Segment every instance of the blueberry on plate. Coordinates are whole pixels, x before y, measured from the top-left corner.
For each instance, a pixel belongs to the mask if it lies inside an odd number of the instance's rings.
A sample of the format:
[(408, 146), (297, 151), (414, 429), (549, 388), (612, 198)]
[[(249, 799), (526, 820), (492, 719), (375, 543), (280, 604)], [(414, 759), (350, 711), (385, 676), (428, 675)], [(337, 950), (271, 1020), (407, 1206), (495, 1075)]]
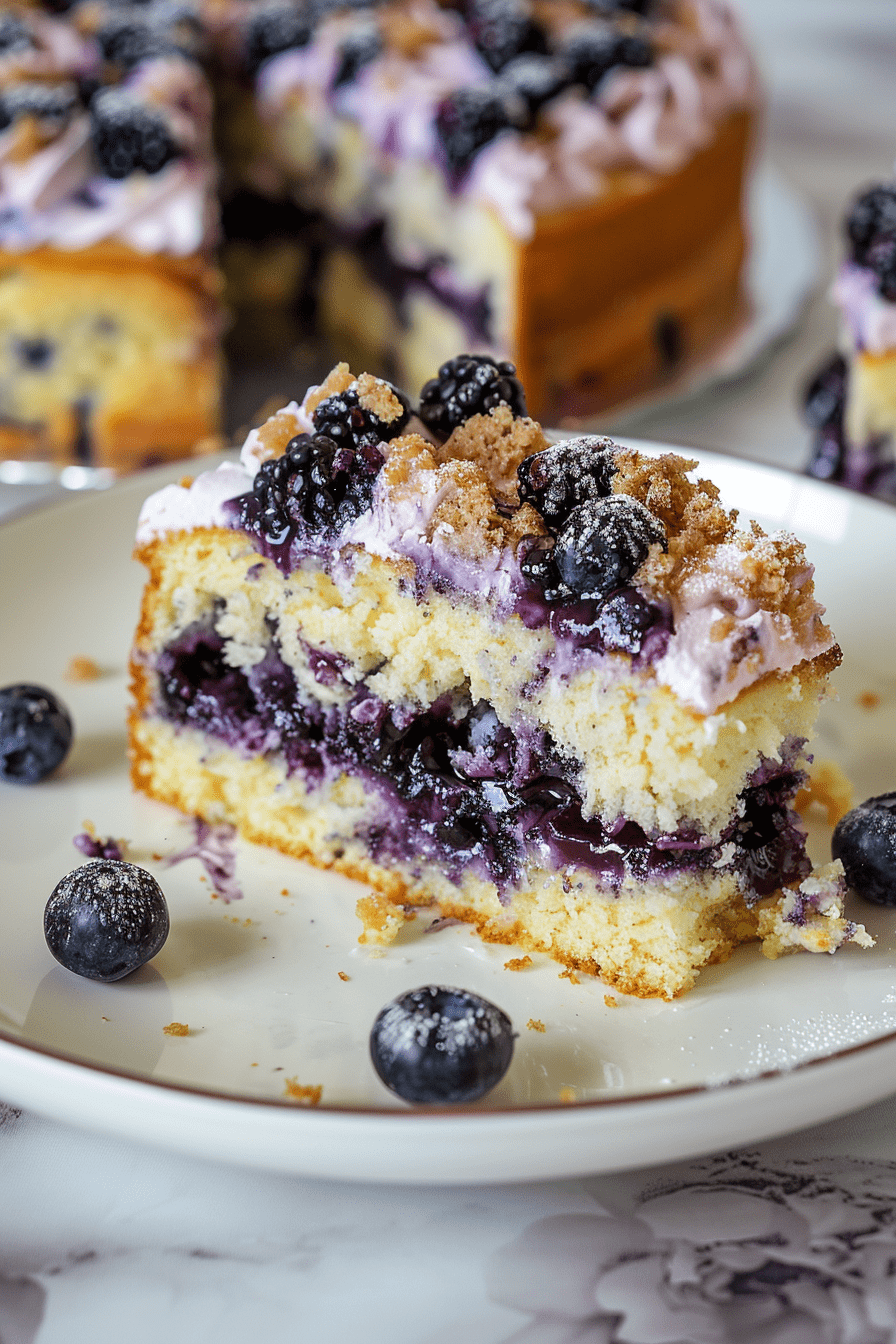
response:
[(896, 906), (896, 792), (870, 798), (846, 814), (836, 826), (832, 839), (832, 857), (842, 861), (849, 887), (866, 900), (883, 906)]
[(166, 940), (169, 930), (169, 915), (165, 897), (152, 875), (138, 866), (118, 860), (104, 859), (88, 863), (72, 871), (56, 886), (45, 908), (44, 928), (47, 944), (54, 957), (67, 969), (84, 977), (105, 982), (112, 982), (132, 973), (157, 954)]
[(404, 1100), (418, 1104), (466, 1103), (479, 1099), (494, 1087), (505, 1074), (512, 1058), (514, 1036), (511, 1022), (501, 1009), (469, 991), (443, 986), (426, 986), (401, 994), (380, 1012), (371, 1031), (370, 1050), (375, 1070), (385, 1085)]
[(53, 693), (37, 685), (22, 683), (0, 688), (0, 779), (15, 783), (32, 784), (40, 782), (59, 766), (69, 751), (73, 734), (72, 720), (67, 710)]

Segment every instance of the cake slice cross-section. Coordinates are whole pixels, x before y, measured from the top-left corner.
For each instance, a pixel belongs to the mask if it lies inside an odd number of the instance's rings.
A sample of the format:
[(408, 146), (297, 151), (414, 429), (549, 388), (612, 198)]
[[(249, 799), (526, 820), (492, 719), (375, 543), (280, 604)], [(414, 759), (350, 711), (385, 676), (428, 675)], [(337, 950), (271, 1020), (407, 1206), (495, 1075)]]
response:
[(739, 526), (710, 483), (693, 479), (693, 463), (673, 454), (650, 455), (593, 436), (554, 443), (529, 416), (513, 366), (470, 355), (450, 362), (424, 389), (417, 409), (390, 383), (343, 366), (249, 435), (239, 460), (152, 495), (140, 515), (136, 553), (150, 570), (132, 656), (131, 760), (135, 788), (210, 823), (230, 822), (246, 838), (359, 879), (375, 890), (358, 901), (366, 941), (389, 941), (415, 906), (471, 923), (484, 938), (545, 954), (633, 995), (671, 999), (692, 986), (702, 966), (727, 959), (737, 944), (763, 936), (768, 955), (871, 941), (844, 913), (840, 867), (813, 875), (793, 799), (804, 778), (805, 749), (839, 651), (813, 590), (812, 569), (795, 537)]

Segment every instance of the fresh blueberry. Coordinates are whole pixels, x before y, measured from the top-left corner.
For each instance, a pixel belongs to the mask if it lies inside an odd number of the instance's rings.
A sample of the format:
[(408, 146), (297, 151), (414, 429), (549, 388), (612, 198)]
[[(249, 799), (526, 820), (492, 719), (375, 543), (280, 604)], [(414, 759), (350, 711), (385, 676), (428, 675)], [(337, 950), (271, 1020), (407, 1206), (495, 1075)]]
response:
[(389, 421), (385, 420), (363, 405), (356, 384), (321, 401), (313, 412), (313, 423), (317, 434), (325, 436), (342, 448), (358, 449), (366, 445), (374, 446), (392, 439), (402, 433), (410, 417), (410, 402), (392, 383), (384, 384), (400, 407)]
[(611, 69), (621, 66), (636, 68), (649, 67), (653, 62), (653, 50), (644, 38), (617, 29), (612, 24), (594, 20), (577, 26), (570, 31), (558, 52), (566, 66), (572, 82), (583, 85), (590, 91), (594, 91)]
[(310, 42), (312, 25), (305, 7), (276, 2), (258, 7), (249, 21), (245, 36), (245, 54), (250, 73), (256, 73), (265, 61), (284, 51), (304, 47)]
[(567, 86), (567, 73), (564, 64), (554, 57), (536, 52), (525, 52), (515, 57), (504, 66), (500, 73), (500, 85), (506, 96), (506, 102), (514, 124), (521, 129), (531, 129), (535, 124), (539, 110)]
[(456, 185), (461, 181), (478, 153), (502, 131), (511, 125), (511, 113), (500, 91), (479, 87), (458, 88), (438, 105), (435, 122), (436, 132), (442, 148), (449, 177)]
[(0, 15), (0, 52), (5, 55), (22, 52), (33, 48), (36, 44), (32, 33), (22, 17), (10, 10), (1, 10)]
[(477, 414), (486, 414), (501, 404), (507, 404), (515, 416), (525, 416), (526, 408), (523, 387), (516, 375), (515, 365), (508, 361), (497, 361), (489, 356), (461, 354), (440, 366), (437, 377), (429, 380), (421, 390), (419, 416), (433, 433), (447, 439), (455, 428)]
[(854, 200), (845, 222), (845, 229), (853, 260), (860, 265), (868, 265), (867, 252), (880, 237), (896, 238), (896, 184), (887, 183), (875, 185), (867, 189)]
[(495, 72), (499, 72), (514, 58), (524, 52), (544, 52), (546, 44), (545, 34), (534, 20), (531, 5), (525, 0), (471, 0), (468, 22), (470, 34), (479, 53)]
[(111, 179), (124, 179), (137, 169), (153, 174), (159, 172), (179, 151), (162, 113), (141, 103), (127, 89), (117, 87), (100, 90), (91, 102), (91, 115), (93, 146), (101, 170)]
[(511, 1021), (498, 1007), (467, 990), (430, 985), (405, 993), (388, 1004), (377, 1017), (370, 1036), (371, 1057), (377, 1074), (388, 1088), (403, 1099), (416, 1104), (461, 1104), (477, 1100), (493, 1088), (506, 1073), (512, 1057), (514, 1036)]
[(0, 94), (0, 129), (5, 129), (23, 116), (32, 116), (52, 133), (58, 132), (67, 124), (78, 106), (78, 94), (75, 86), (71, 84), (52, 85), (34, 82), (9, 84)]
[(39, 686), (25, 683), (8, 686), (0, 690), (0, 779), (15, 783), (33, 784), (42, 781), (62, 763), (72, 743), (73, 727), (69, 712), (53, 693)]
[(658, 543), (666, 549), (665, 531), (661, 522), (641, 503), (627, 495), (615, 495), (602, 499), (588, 501), (574, 509), (558, 534), (553, 556), (560, 578), (578, 597), (602, 600), (615, 589), (626, 585), (647, 557), (651, 545)]
[(333, 80), (334, 89), (355, 81), (363, 68), (379, 57), (382, 51), (382, 40), (378, 27), (373, 23), (363, 25), (346, 39), (339, 51), (339, 62)]
[(874, 904), (896, 907), (896, 792), (869, 799), (846, 814), (836, 826), (832, 840), (832, 857), (842, 861), (848, 885), (860, 896)]
[(115, 981), (135, 971), (158, 953), (166, 940), (169, 930), (169, 915), (165, 897), (152, 875), (135, 865), (112, 859), (100, 859), (81, 866), (70, 873), (56, 886), (45, 908), (44, 928), (47, 944), (54, 957), (67, 969), (84, 977), (105, 982)]

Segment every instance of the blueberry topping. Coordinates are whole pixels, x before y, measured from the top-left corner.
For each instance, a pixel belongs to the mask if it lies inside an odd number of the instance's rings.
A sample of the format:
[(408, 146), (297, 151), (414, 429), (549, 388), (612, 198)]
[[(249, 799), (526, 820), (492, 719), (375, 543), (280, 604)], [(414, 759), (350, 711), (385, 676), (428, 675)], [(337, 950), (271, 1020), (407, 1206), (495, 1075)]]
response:
[(594, 21), (577, 26), (567, 37), (558, 51), (567, 68), (570, 81), (584, 86), (590, 91), (594, 91), (609, 71), (615, 67), (646, 68), (653, 63), (653, 53), (650, 44), (642, 37), (618, 30), (609, 24)]
[(533, 52), (528, 52), (516, 57), (503, 67), (500, 77), (500, 84), (503, 91), (506, 105), (515, 125), (521, 129), (530, 129), (535, 123), (539, 110), (568, 84), (566, 67), (554, 57)]
[(867, 265), (867, 251), (879, 237), (896, 237), (896, 184), (878, 184), (866, 190), (853, 203), (845, 223), (847, 239), (851, 246), (852, 259), (859, 265)]
[(384, 460), (375, 442), (365, 441), (357, 447), (337, 443), (324, 434), (301, 434), (291, 440), (283, 454), (262, 464), (254, 479), (252, 491), (240, 498), (239, 505), (239, 524), (274, 548), (288, 547), (295, 537), (332, 536), (370, 507), (375, 480)]
[(660, 521), (635, 499), (624, 495), (614, 495), (603, 499), (588, 501), (574, 509), (558, 533), (552, 556), (561, 580), (573, 594), (586, 599), (604, 599), (615, 589), (626, 585), (647, 557), (651, 545), (658, 542), (666, 549), (665, 531)]
[(306, 9), (295, 5), (275, 3), (259, 9), (250, 19), (245, 36), (246, 63), (251, 73), (256, 73), (264, 61), (284, 51), (306, 46), (311, 39), (312, 29)]
[(64, 128), (79, 103), (75, 86), (67, 84), (53, 85), (37, 83), (10, 85), (0, 93), (0, 130), (5, 129), (23, 115), (31, 115), (54, 133)]
[(612, 593), (602, 604), (595, 625), (606, 650), (624, 652), (635, 656), (640, 652), (646, 633), (657, 624), (658, 610), (648, 600), (631, 588)]
[(425, 986), (397, 997), (380, 1012), (371, 1031), (370, 1048), (373, 1065), (382, 1082), (399, 1097), (414, 1104), (463, 1104), (477, 1100), (497, 1085), (508, 1069), (512, 1057), (514, 1036), (511, 1022), (504, 1012), (488, 1001), (468, 991), (440, 986)]
[(837, 353), (818, 371), (808, 385), (804, 395), (804, 418), (812, 429), (823, 429), (838, 424), (842, 419), (845, 402), (847, 373), (847, 365), (843, 354)]
[(102, 171), (110, 178), (123, 179), (139, 168), (149, 174), (158, 173), (179, 151), (162, 113), (142, 104), (124, 88), (108, 88), (97, 92), (90, 105), (94, 151)]
[(538, 510), (548, 527), (554, 531), (563, 525), (573, 509), (589, 500), (607, 496), (612, 492), (612, 480), (616, 470), (615, 459), (616, 446), (610, 438), (587, 436), (556, 444), (524, 460), (517, 469), (520, 497)]
[(169, 915), (165, 897), (152, 875), (135, 865), (112, 859), (98, 859), (75, 869), (56, 886), (44, 910), (44, 933), (52, 955), (67, 969), (84, 977), (105, 982), (115, 981), (135, 971), (158, 953), (166, 940), (169, 930)]
[(457, 183), (463, 178), (476, 155), (502, 131), (512, 125), (510, 111), (500, 93), (481, 87), (459, 88), (440, 103), (436, 116), (436, 132), (443, 151), (449, 176)]
[(15, 338), (14, 345), (16, 356), (22, 367), (39, 372), (46, 370), (52, 363), (55, 350), (54, 344), (46, 338), (42, 337), (25, 338)]
[(200, 36), (195, 17), (189, 11), (162, 6), (146, 6), (125, 7), (122, 12), (106, 20), (97, 33), (96, 39), (105, 60), (125, 70), (130, 70), (144, 61), (175, 54), (191, 57), (198, 56)]
[(389, 441), (402, 433), (410, 417), (410, 403), (403, 394), (389, 382), (387, 387), (403, 408), (393, 419), (386, 421), (361, 403), (356, 384), (321, 401), (314, 411), (313, 420), (316, 433), (326, 436), (341, 447), (357, 448)]
[(60, 765), (69, 751), (73, 735), (72, 720), (66, 708), (52, 692), (39, 686), (25, 683), (7, 686), (0, 691), (0, 779), (15, 783), (34, 784), (44, 779)]
[(838, 352), (818, 371), (805, 389), (803, 408), (804, 419), (814, 432), (810, 459), (807, 468), (808, 474), (818, 479), (829, 480), (842, 480), (846, 464), (846, 445), (844, 427), (844, 415), (848, 373), (847, 360)]
[(0, 53), (7, 55), (32, 49), (35, 45), (34, 39), (28, 27), (20, 16), (11, 10), (0, 11)]
[(345, 41), (339, 51), (339, 62), (333, 81), (333, 89), (354, 81), (363, 68), (378, 58), (382, 51), (382, 40), (378, 27), (371, 23), (360, 28)]
[(879, 905), (896, 906), (896, 792), (869, 799), (846, 814), (836, 826), (832, 840), (832, 857), (842, 861), (849, 887), (864, 899)]
[(525, 0), (473, 0), (468, 15), (469, 32), (478, 51), (495, 72), (499, 72), (515, 57), (524, 52), (544, 52), (546, 47), (545, 33), (533, 20), (531, 5)]
[(508, 405), (514, 416), (526, 416), (525, 395), (514, 364), (508, 361), (498, 361), (488, 356), (462, 354), (444, 363), (439, 369), (437, 377), (428, 381), (420, 392), (419, 417), (433, 433), (446, 439), (455, 428), (477, 414), (485, 414), (502, 404)]

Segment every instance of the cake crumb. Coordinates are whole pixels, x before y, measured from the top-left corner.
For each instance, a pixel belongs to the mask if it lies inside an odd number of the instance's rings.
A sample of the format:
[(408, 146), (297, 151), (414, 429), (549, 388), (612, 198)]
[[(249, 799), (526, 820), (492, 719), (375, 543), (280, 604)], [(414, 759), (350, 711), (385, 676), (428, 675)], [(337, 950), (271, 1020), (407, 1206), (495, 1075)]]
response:
[(567, 979), (571, 984), (576, 985), (582, 984), (579, 978), (573, 969), (567, 967), (559, 973), (558, 979)]
[(856, 701), (857, 705), (862, 708), (867, 710), (871, 710), (879, 707), (881, 700), (880, 695), (872, 691), (864, 691), (857, 696)]
[(561, 1103), (566, 1104), (574, 1103), (577, 1099), (577, 1092), (575, 1088), (565, 1085), (560, 1088), (558, 1096)]
[(824, 811), (829, 827), (834, 828), (853, 805), (853, 787), (840, 767), (832, 760), (817, 760), (808, 769), (808, 784), (797, 793), (794, 803), (795, 810), (802, 815), (813, 808)]
[(338, 971), (337, 974), (341, 981), (347, 982), (350, 981), (350, 976), (346, 973), (342, 971)]
[(320, 1103), (323, 1090), (322, 1085), (310, 1085), (304, 1086), (299, 1084), (297, 1078), (285, 1078), (284, 1097), (315, 1108)]
[(522, 957), (512, 958), (504, 963), (504, 969), (512, 971), (520, 971), (528, 968), (533, 965), (532, 958), (527, 954)]
[(611, 995), (604, 995), (604, 1004), (609, 1008), (615, 1008), (619, 1007), (619, 1002)]
[(320, 403), (329, 397), (345, 391), (349, 388), (354, 380), (354, 376), (346, 362), (339, 362), (330, 372), (322, 383), (309, 392), (305, 399), (304, 410), (311, 416)]
[(358, 941), (362, 944), (372, 944), (387, 945), (394, 941), (403, 925), (408, 921), (408, 912), (381, 893), (373, 893), (369, 896), (359, 898), (356, 905), (356, 913), (364, 927)]
[(178, 484), (180, 488), (189, 490), (193, 484), (195, 478), (191, 475), (185, 475), (179, 478)]
[(178, 1037), (190, 1036), (190, 1030), (188, 1024), (173, 1021), (163, 1027), (163, 1031), (167, 1036)]
[(89, 656), (77, 655), (72, 657), (64, 674), (65, 681), (78, 683), (94, 681), (102, 677), (102, 670), (96, 662)]
[(530, 1018), (527, 1023), (527, 1028), (540, 1033), (545, 1033), (546, 1029), (545, 1024), (539, 1019)]

